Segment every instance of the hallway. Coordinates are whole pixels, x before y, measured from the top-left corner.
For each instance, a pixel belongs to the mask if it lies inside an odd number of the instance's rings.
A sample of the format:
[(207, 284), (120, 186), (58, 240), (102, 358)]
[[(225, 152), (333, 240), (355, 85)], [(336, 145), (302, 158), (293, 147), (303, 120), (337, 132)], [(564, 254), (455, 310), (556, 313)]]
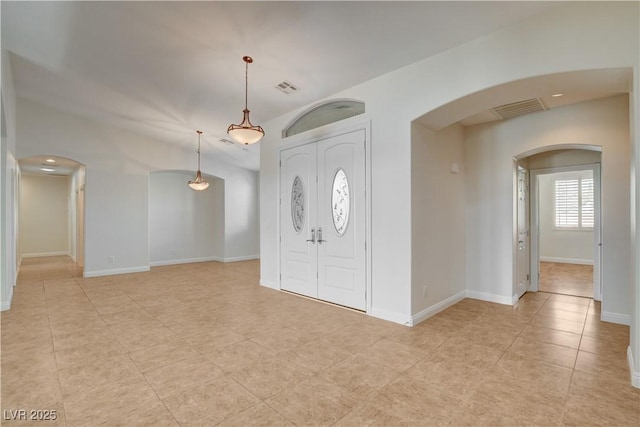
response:
[(599, 321), (599, 305), (592, 300), (540, 292), (527, 294), (513, 307), (466, 299), (411, 329), (354, 312), (258, 286), (258, 261), (190, 264), (153, 268), (151, 272), (85, 279), (77, 276), (68, 257), (23, 260), (11, 310), (2, 313), (2, 425), (28, 425), (7, 420), (9, 410), (56, 410), (56, 422), (34, 422), (38, 425), (183, 425), (327, 425), (348, 426), (371, 425), (600, 425), (637, 426), (640, 422), (640, 390), (631, 387), (626, 356), (629, 327)]

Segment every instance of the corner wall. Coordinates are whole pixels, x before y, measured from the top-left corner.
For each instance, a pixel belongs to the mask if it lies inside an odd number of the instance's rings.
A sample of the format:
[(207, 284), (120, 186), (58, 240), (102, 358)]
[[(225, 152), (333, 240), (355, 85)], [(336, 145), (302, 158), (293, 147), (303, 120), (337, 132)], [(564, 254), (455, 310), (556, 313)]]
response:
[(187, 186), (187, 182), (194, 179), (194, 174), (180, 171), (160, 171), (151, 173), (149, 183), (150, 264), (153, 266), (206, 261), (224, 261), (224, 227), (224, 181), (211, 176), (203, 177), (211, 184), (205, 191), (194, 191)]
[(411, 160), (412, 182), (412, 201), (411, 205), (412, 223), (412, 323), (416, 324), (463, 298), (465, 294), (465, 174), (463, 149), (464, 129), (459, 125), (454, 125), (435, 133), (414, 122), (412, 126), (412, 153)]

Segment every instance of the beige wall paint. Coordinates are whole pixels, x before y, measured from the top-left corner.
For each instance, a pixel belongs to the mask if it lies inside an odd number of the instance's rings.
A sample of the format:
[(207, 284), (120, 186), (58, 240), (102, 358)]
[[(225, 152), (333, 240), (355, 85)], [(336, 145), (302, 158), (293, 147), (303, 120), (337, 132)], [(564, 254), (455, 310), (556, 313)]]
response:
[(20, 255), (23, 257), (69, 254), (69, 202), (70, 188), (69, 177), (65, 176), (31, 175), (23, 173), (21, 182), (20, 231)]

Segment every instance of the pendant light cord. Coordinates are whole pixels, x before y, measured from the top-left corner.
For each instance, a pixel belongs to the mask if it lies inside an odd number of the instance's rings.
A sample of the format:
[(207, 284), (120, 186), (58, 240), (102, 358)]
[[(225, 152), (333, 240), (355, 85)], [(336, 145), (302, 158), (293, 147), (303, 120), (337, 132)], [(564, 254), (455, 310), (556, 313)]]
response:
[(248, 69), (249, 61), (245, 59), (246, 66), (245, 71), (245, 110), (249, 109), (248, 108)]
[(200, 148), (201, 144), (200, 143), (200, 138), (202, 133), (203, 132), (198, 130), (197, 132), (198, 134), (198, 148), (197, 152), (198, 156), (198, 169), (196, 170), (200, 171)]

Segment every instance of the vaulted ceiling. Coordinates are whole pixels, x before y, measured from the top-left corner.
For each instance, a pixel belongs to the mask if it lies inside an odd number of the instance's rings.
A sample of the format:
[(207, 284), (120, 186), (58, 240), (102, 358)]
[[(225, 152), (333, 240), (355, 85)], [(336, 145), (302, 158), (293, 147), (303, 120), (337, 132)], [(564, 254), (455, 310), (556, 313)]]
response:
[[(249, 107), (253, 124), (259, 124), (362, 82), (480, 37), (557, 6), (557, 2), (169, 2), (4, 2), (1, 2), (2, 48), (11, 52), (11, 62), (17, 96), (22, 97), (134, 131), (159, 141), (193, 147), (195, 129), (203, 129), (203, 149), (238, 166), (254, 169), (259, 167), (259, 144), (247, 147), (222, 143), (228, 124), (240, 122), (244, 103), (244, 55), (251, 55), (255, 61), (249, 68)], [(288, 96), (275, 88), (284, 80), (300, 89)]]

